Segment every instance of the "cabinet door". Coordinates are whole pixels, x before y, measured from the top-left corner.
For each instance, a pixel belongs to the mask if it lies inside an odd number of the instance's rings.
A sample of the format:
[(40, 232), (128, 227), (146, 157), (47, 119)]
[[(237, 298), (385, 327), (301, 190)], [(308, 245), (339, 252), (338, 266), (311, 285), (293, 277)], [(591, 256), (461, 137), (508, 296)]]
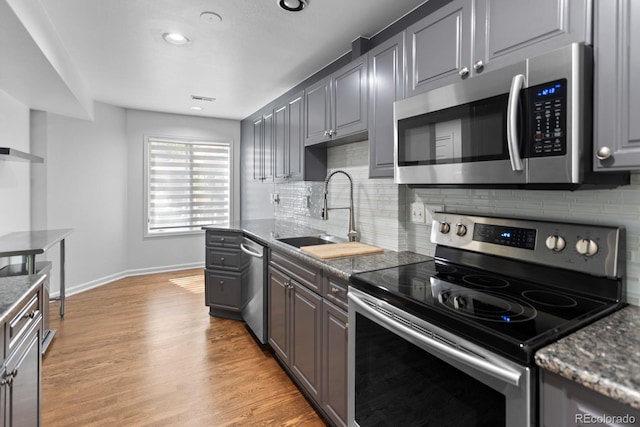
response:
[(407, 51), (407, 80), (406, 93), (407, 97), (450, 83), (460, 80), (462, 74), (466, 77), (464, 70), (469, 70), (470, 66), (469, 62), (470, 54), (471, 2), (467, 0), (455, 0), (407, 28), (405, 34), (406, 39), (405, 44)]
[(256, 181), (262, 181), (264, 178), (264, 163), (263, 146), (264, 142), (263, 138), (264, 132), (264, 122), (262, 116), (253, 120), (253, 179)]
[(292, 281), (293, 286), (292, 311), (292, 321), (291, 325), (292, 337), (291, 362), (290, 366), (293, 373), (317, 403), (321, 401), (321, 334), (322, 298), (298, 283)]
[(286, 128), (288, 144), (288, 174), (290, 180), (300, 181), (304, 179), (304, 132), (303, 128), (304, 112), (304, 92), (300, 92), (289, 100), (287, 111), (287, 128)]
[(274, 121), (274, 117), (273, 113), (268, 113), (263, 118), (264, 125), (263, 144), (263, 180), (268, 181), (273, 180), (274, 176), (273, 154), (274, 152), (273, 143), (274, 129), (273, 131)]
[(269, 288), (268, 301), (268, 325), (269, 329), (268, 342), (284, 363), (289, 364), (290, 332), (289, 328), (290, 320), (290, 309), (289, 298), (290, 294), (289, 285), (289, 278), (284, 275), (277, 270), (269, 267), (269, 280), (268, 284)]
[(640, 73), (640, 3), (635, 0), (619, 0), (615, 1), (595, 1), (595, 68), (594, 103), (595, 113), (594, 148), (594, 169), (598, 171), (640, 169), (640, 85), (640, 81), (637, 77)]
[(330, 116), (331, 77), (328, 77), (308, 87), (305, 91), (305, 145), (311, 145), (326, 141), (329, 139), (327, 132), (331, 129)]
[(225, 313), (214, 310), (218, 309), (237, 314), (233, 318), (237, 318), (242, 308), (243, 296), (243, 273), (232, 273), (222, 272), (218, 270), (205, 270), (205, 295), (206, 305), (211, 307), (212, 314), (220, 314), (224, 315)]
[(274, 110), (273, 119), (273, 145), (274, 151), (273, 155), (274, 173), (274, 179), (285, 179), (289, 176), (288, 157), (287, 124), (287, 114), (288, 106), (284, 105)]
[(20, 345), (7, 361), (5, 376), (11, 376), (6, 395), (6, 425), (10, 426), (31, 427), (36, 427), (40, 425), (40, 410), (41, 346), (41, 329), (42, 319), (39, 318)]
[(330, 133), (331, 139), (336, 139), (367, 130), (367, 102), (368, 98), (367, 91), (368, 70), (366, 54), (359, 59), (340, 69), (332, 75), (331, 90), (331, 112), (332, 116)]
[(403, 63), (404, 54), (403, 44), (404, 34), (400, 33), (383, 44), (369, 51), (368, 66), (370, 75), (369, 96), (369, 177), (394, 177), (394, 136), (393, 103), (404, 98)]
[(348, 331), (347, 324), (348, 318), (346, 312), (323, 300), (323, 359), (322, 363), (323, 377), (322, 408), (337, 426), (347, 426), (347, 403), (348, 355), (347, 351), (348, 345)]
[(471, 62), (472, 74), (506, 66), (574, 42), (591, 42), (591, 13), (588, 0), (477, 0), (476, 4), (474, 22), (475, 29), (474, 52)]

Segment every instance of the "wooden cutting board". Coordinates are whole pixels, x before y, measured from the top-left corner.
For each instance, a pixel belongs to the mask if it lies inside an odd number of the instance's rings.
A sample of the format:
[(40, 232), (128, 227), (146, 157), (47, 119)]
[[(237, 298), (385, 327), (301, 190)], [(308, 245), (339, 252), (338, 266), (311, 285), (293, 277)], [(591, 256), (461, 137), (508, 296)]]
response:
[(299, 247), (302, 251), (318, 258), (325, 259), (329, 259), (343, 257), (369, 254), (382, 253), (385, 251), (381, 248), (357, 242), (347, 242), (345, 243), (324, 244), (320, 245), (306, 246)]

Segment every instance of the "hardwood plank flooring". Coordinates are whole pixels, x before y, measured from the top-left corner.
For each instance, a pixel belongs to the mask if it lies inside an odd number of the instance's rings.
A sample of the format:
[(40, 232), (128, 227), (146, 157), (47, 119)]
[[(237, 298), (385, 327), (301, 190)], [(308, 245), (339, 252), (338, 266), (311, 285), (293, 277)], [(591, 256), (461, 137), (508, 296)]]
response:
[(204, 279), (202, 270), (182, 271), (126, 278), (67, 298), (64, 319), (58, 318), (58, 303), (50, 304), (50, 327), (58, 330), (43, 360), (42, 377), (42, 423), (44, 427), (65, 426), (325, 426), (323, 421), (265, 348), (260, 347), (241, 322), (211, 317), (204, 305)]

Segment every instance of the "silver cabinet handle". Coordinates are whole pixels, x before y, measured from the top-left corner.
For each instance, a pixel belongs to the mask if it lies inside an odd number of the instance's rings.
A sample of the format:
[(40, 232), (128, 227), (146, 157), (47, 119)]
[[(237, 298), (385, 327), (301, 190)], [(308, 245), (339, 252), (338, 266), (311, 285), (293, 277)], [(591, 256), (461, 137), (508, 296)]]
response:
[(331, 293), (334, 295), (340, 294), (338, 293), (340, 292), (338, 288), (332, 287), (331, 289)]
[(599, 148), (596, 154), (596, 157), (600, 160), (604, 160), (609, 159), (612, 155), (612, 151), (609, 147), (605, 146)]
[(519, 96), (520, 98), (520, 90), (524, 87), (525, 81), (524, 75), (518, 74), (513, 77), (508, 99), (507, 114), (507, 136), (508, 148), (512, 169), (514, 171), (523, 171), (522, 160), (519, 151), (519, 145), (517, 127)]
[(459, 72), (460, 77), (465, 78), (468, 76), (470, 71), (469, 71), (468, 67), (464, 66), (465, 67), (460, 68), (458, 74)]
[(484, 69), (484, 64), (482, 60), (477, 60), (473, 65), (474, 70), (478, 72), (482, 72)]
[(330, 136), (330, 135), (329, 131), (325, 130), (324, 132), (324, 136)]

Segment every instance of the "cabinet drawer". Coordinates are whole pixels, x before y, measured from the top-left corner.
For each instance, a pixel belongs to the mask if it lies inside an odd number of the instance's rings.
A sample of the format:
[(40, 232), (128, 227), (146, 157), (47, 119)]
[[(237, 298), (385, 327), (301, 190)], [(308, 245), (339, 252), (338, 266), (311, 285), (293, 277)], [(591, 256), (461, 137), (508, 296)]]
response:
[(237, 248), (239, 249), (243, 237), (242, 233), (231, 232), (215, 231), (211, 231), (207, 230), (206, 235), (206, 247), (217, 247), (234, 249)]
[(7, 325), (6, 338), (6, 354), (10, 354), (16, 345), (18, 345), (22, 338), (30, 327), (35, 322), (40, 321), (41, 310), (40, 305), (40, 293), (38, 292), (27, 299), (28, 302), (20, 308), (15, 315), (11, 316)]
[(215, 271), (211, 271), (207, 270), (205, 277), (205, 295), (206, 305), (219, 308), (230, 311), (241, 311), (243, 298), (243, 273), (222, 273)]
[(248, 255), (241, 251), (224, 250), (216, 248), (206, 248), (206, 268), (211, 269), (220, 269), (239, 270), (249, 262)]
[(318, 294), (321, 294), (322, 278), (321, 270), (312, 267), (304, 264), (304, 262), (289, 257), (275, 251), (271, 252), (270, 264), (276, 267), (297, 281)]
[(348, 289), (348, 282), (344, 281), (344, 280), (334, 276), (328, 275), (324, 281), (324, 286), (323, 295), (326, 299), (346, 311), (348, 307), (347, 295)]

